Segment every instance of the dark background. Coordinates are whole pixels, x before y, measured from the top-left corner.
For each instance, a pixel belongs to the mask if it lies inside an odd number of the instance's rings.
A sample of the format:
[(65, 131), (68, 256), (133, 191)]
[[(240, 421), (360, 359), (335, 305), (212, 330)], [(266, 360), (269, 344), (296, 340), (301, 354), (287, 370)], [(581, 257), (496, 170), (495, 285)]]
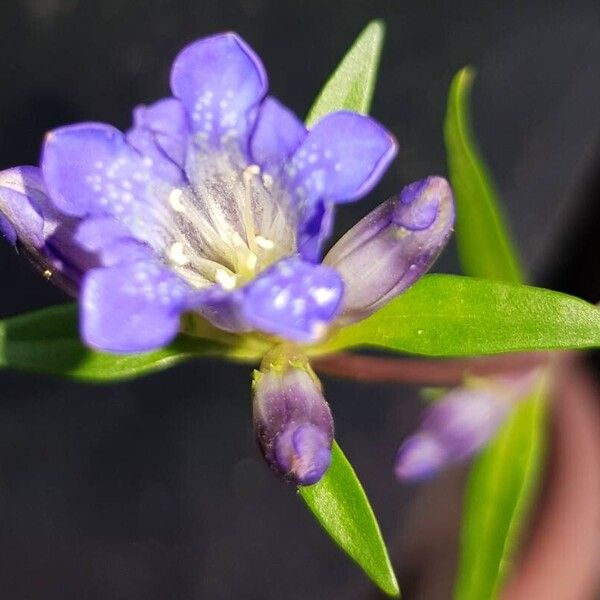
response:
[[(239, 32), (256, 49), (268, 68), (272, 92), (302, 115), (349, 44), (371, 18), (384, 18), (389, 29), (372, 113), (400, 138), (401, 153), (379, 188), (364, 202), (342, 209), (338, 221), (340, 232), (405, 183), (432, 173), (446, 173), (441, 131), (447, 89), (452, 75), (466, 63), (478, 67), (473, 103), (476, 134), (494, 173), (517, 240), (533, 281), (599, 301), (598, 228), (600, 213), (600, 7), (597, 0), (546, 1), (340, 2), (243, 0), (220, 2), (173, 0), (8, 0), (0, 5), (0, 168), (37, 162), (43, 132), (58, 125), (81, 120), (101, 120), (127, 128), (132, 106), (167, 95), (168, 68), (177, 51), (190, 40), (228, 28)], [(249, 417), (249, 368), (202, 360), (128, 384), (95, 387), (9, 372), (0, 373), (0, 597), (10, 600), (98, 599), (102, 600), (374, 598), (370, 584), (318, 529), (293, 493), (267, 472), (254, 445)], [(407, 598), (447, 598), (455, 553), (453, 533), (458, 479), (451, 474), (419, 490), (397, 484), (390, 467), (397, 444), (416, 422), (419, 408), (417, 390), (361, 385), (323, 379), (335, 413), (337, 435), (365, 485), (393, 551)], [(38, 277), (7, 245), (0, 246), (1, 316), (65, 301), (61, 294)], [(437, 265), (438, 270), (457, 270), (452, 248)]]

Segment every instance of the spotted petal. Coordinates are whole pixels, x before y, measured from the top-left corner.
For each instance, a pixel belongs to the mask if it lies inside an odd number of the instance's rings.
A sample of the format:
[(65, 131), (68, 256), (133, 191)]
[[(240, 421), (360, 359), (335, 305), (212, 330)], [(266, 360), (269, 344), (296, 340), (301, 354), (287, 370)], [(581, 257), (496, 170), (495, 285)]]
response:
[(314, 342), (323, 336), (329, 323), (336, 317), (339, 311), (343, 294), (343, 282), (337, 273), (331, 268), (305, 262), (296, 256), (281, 260), (245, 287), (245, 295), (243, 309), (246, 320), (256, 329), (288, 339), (300, 342)]
[(74, 239), (81, 247), (91, 252), (96, 252), (119, 241), (130, 238), (131, 234), (129, 230), (111, 216), (100, 216), (88, 218), (82, 221), (75, 232)]
[(196, 293), (193, 308), (216, 327), (228, 331), (238, 333), (246, 332), (252, 329), (251, 325), (246, 319), (243, 309), (244, 297), (244, 289), (226, 290), (217, 284)]
[(180, 314), (193, 292), (187, 284), (158, 262), (146, 261), (93, 270), (86, 275), (82, 288), (81, 303), (81, 331), (84, 341), (90, 346), (98, 349), (117, 353), (140, 352), (160, 347), (171, 341), (178, 331)]
[[(156, 247), (161, 247), (167, 195), (178, 182), (166, 182), (155, 176), (152, 170), (153, 159), (142, 156), (128, 144), (123, 134), (109, 125), (93, 123), (84, 123), (58, 129), (49, 134), (45, 144), (42, 159), (42, 170), (49, 193), (54, 203), (62, 212), (73, 215), (112, 216), (128, 228), (135, 237)], [(183, 178), (183, 174), (173, 165), (178, 174), (178, 178)]]
[(118, 214), (124, 212), (126, 204), (134, 199), (143, 201), (148, 195), (151, 175), (148, 163), (127, 142), (122, 133), (112, 126), (98, 123), (83, 123), (57, 129), (47, 135), (43, 150), (41, 165), (44, 179), (54, 203), (64, 213), (81, 216), (88, 214)]
[(310, 131), (291, 159), (288, 170), (292, 187), (300, 200), (310, 203), (320, 199), (327, 199), (337, 203), (353, 201), (365, 195), (375, 186), (397, 152), (396, 142), (391, 134), (374, 120), (366, 116), (340, 110), (321, 119)]
[(370, 191), (377, 183), (396, 153), (397, 149), (396, 142), (389, 132), (371, 118), (359, 114), (342, 111), (327, 116), (317, 123), (299, 146), (287, 165), (288, 187), (296, 199), (299, 215), (297, 231), (300, 253), (306, 260), (317, 261), (320, 255), (322, 245), (332, 232), (333, 205), (358, 199)]
[(174, 96), (181, 100), (187, 112), (191, 127), (198, 137), (218, 146), (228, 139), (245, 140), (255, 117), (254, 110), (266, 93), (267, 79), (263, 65), (252, 49), (239, 37), (233, 33), (225, 33), (200, 40), (191, 44), (182, 50), (176, 58), (171, 71), (171, 86)]
[(188, 141), (189, 129), (185, 111), (180, 101), (174, 98), (165, 98), (147, 106), (143, 105), (137, 107), (134, 111), (134, 126), (127, 133), (128, 140), (140, 151), (151, 156), (161, 157), (165, 156), (183, 170)]
[(152, 259), (154, 254), (150, 247), (132, 237), (131, 232), (122, 224), (111, 216), (100, 216), (82, 220), (74, 234), (74, 241), (83, 249), (96, 255), (102, 266), (112, 266), (120, 263), (135, 262)]

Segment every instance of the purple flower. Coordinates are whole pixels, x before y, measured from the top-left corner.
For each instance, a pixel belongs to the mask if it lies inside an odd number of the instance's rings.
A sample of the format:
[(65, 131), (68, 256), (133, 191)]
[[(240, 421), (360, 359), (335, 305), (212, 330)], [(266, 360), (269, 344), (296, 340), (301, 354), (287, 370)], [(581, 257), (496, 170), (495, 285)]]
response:
[(514, 403), (529, 393), (540, 376), (537, 369), (523, 375), (473, 380), (470, 387), (457, 388), (450, 391), (428, 409), (417, 431), (406, 439), (397, 452), (394, 469), (398, 480), (417, 480), (429, 478), (445, 467), (466, 459), (478, 451), (492, 438), (504, 421)]
[(398, 200), (388, 201), (346, 235), (320, 265), (321, 249), (331, 233), (335, 205), (359, 199), (372, 189), (396, 154), (396, 144), (390, 133), (369, 117), (345, 111), (329, 114), (309, 130), (288, 110), (268, 94), (265, 68), (252, 50), (234, 33), (227, 33), (196, 41), (182, 50), (171, 68), (171, 97), (135, 109), (133, 126), (124, 134), (106, 123), (82, 123), (56, 129), (45, 137), (40, 168), (22, 167), (0, 173), (0, 229), (10, 242), (21, 247), (46, 276), (80, 298), (82, 338), (90, 346), (114, 352), (137, 352), (163, 346), (178, 333), (181, 313), (197, 313), (221, 329), (237, 333), (256, 331), (302, 344), (319, 341), (344, 310), (339, 325), (364, 317), (412, 283), (428, 268), (446, 240), (452, 225), (451, 192), (442, 178), (430, 178), (405, 189)]
[(331, 448), (333, 440), (333, 422), (330, 409), (323, 396), (320, 383), (304, 357), (288, 356), (286, 350), (275, 349), (266, 355), (259, 371), (255, 371), (253, 386), (253, 418), (257, 441), (267, 463), (277, 474), (294, 483), (302, 485), (314, 485), (323, 475), (331, 462)]

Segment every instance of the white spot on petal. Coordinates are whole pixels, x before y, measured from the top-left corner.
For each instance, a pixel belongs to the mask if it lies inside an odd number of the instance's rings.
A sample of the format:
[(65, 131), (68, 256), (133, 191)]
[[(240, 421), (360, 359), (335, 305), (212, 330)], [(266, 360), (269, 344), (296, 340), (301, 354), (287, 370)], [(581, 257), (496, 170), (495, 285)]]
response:
[(322, 306), (326, 305), (332, 301), (337, 295), (336, 290), (330, 288), (322, 287), (310, 289), (309, 293), (315, 301), (318, 304)]
[(289, 290), (285, 289), (278, 293), (273, 302), (274, 307), (279, 310), (281, 310), (285, 308), (289, 302), (290, 298), (290, 294)]

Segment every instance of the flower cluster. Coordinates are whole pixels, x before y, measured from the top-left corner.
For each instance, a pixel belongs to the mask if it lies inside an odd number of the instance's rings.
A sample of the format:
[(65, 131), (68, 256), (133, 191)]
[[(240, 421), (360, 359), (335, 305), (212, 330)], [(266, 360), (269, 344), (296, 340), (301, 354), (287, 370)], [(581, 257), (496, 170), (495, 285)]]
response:
[[(451, 189), (442, 177), (431, 177), (408, 186), (353, 227), (321, 261), (322, 248), (332, 232), (334, 206), (360, 199), (374, 187), (397, 152), (395, 139), (383, 126), (366, 116), (346, 111), (331, 113), (309, 129), (291, 112), (267, 93), (267, 78), (262, 63), (246, 43), (231, 32), (190, 43), (175, 59), (170, 76), (172, 96), (134, 110), (133, 126), (124, 134), (108, 124), (83, 123), (62, 127), (47, 134), (39, 167), (19, 167), (0, 172), (0, 228), (9, 242), (21, 248), (46, 277), (79, 298), (81, 335), (87, 346), (115, 353), (141, 352), (166, 345), (178, 334), (182, 313), (196, 314), (221, 330), (242, 334), (259, 331), (278, 343), (284, 340), (298, 344), (318, 342), (333, 328), (363, 319), (408, 287), (429, 268), (445, 244), (453, 227), (454, 211)], [(255, 423), (267, 460), (302, 483), (316, 480), (328, 463), (316, 452), (316, 472), (293, 453), (310, 453), (318, 440), (331, 446), (332, 425), (324, 416), (317, 424), (298, 415), (322, 397), (319, 386), (305, 368), (301, 373), (262, 374), (255, 382)], [(311, 400), (292, 409), (294, 423), (305, 423), (293, 433), (275, 436), (266, 424), (276, 402), (291, 406), (302, 393)]]

